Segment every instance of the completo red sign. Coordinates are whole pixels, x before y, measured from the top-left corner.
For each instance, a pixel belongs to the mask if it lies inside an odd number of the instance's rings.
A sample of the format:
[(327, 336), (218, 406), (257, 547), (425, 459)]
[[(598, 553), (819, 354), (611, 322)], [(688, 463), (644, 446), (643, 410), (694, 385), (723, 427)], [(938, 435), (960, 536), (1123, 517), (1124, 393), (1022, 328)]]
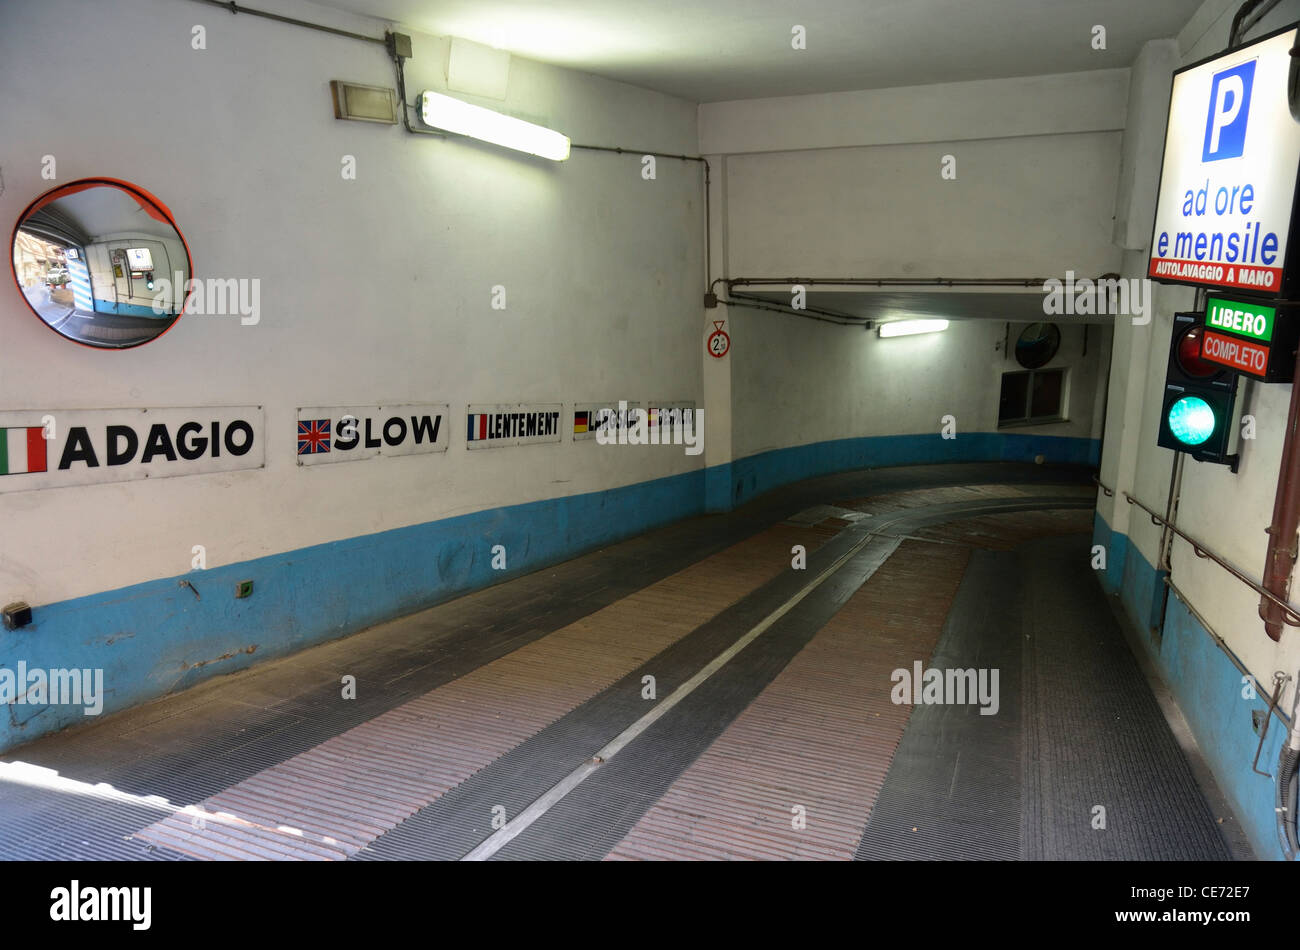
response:
[(1230, 337), (1206, 329), (1203, 334), (1201, 354), (1202, 358), (1228, 367), (1244, 374), (1264, 378), (1267, 372), (1269, 355), (1269, 347), (1248, 340)]

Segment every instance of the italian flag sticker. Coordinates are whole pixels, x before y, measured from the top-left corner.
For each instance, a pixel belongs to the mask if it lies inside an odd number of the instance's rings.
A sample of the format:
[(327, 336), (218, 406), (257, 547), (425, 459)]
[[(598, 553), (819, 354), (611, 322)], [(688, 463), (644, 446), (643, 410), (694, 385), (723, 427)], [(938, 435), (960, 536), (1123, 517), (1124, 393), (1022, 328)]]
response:
[(0, 475), (42, 472), (47, 472), (46, 442), (43, 436), (43, 427), (38, 426), (22, 428), (0, 428)]

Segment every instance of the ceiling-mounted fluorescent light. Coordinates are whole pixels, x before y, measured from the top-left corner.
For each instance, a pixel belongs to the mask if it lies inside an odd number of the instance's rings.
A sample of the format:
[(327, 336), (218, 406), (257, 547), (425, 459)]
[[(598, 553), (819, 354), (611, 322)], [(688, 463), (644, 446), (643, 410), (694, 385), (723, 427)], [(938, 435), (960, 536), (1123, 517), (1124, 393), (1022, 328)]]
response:
[(920, 319), (889, 322), (880, 325), (878, 332), (880, 337), (885, 338), (944, 331), (949, 327), (949, 321), (945, 319)]
[(421, 112), (424, 123), (431, 127), (479, 139), (494, 144), (557, 161), (567, 160), (570, 152), (570, 140), (562, 133), (434, 92), (426, 91), (421, 94)]

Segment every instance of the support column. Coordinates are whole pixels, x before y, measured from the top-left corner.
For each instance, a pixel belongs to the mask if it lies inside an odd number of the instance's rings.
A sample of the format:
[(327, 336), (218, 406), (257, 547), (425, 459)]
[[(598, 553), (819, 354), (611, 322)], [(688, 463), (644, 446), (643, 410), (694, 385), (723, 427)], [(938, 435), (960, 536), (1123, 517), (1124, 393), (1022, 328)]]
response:
[[(736, 329), (727, 306), (720, 304), (714, 308), (704, 308), (700, 344), (700, 357), (703, 361), (703, 378), (705, 438), (705, 510), (712, 512), (727, 511), (733, 507), (732, 472), (733, 455), (731, 374), (733, 361), (738, 358)], [(710, 167), (709, 218), (708, 222), (711, 250), (709, 281), (728, 274), (727, 264), (725, 156), (707, 156)], [(725, 356), (715, 357), (709, 350), (709, 339), (719, 329), (731, 339)], [(717, 290), (725, 298), (725, 293), (720, 286)]]

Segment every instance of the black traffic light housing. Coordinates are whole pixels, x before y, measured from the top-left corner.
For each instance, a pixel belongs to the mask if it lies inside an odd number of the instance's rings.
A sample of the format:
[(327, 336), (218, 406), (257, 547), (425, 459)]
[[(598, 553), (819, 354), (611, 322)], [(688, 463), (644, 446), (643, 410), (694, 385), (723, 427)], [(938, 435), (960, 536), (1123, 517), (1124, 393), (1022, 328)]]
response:
[[(1159, 427), (1158, 445), (1190, 455), (1194, 460), (1229, 465), (1236, 473), (1239, 455), (1228, 455), (1228, 446), (1235, 420), (1234, 415), (1238, 376), (1227, 368), (1200, 358), (1201, 340), (1204, 331), (1203, 314), (1196, 312), (1174, 314), (1165, 385)], [(1185, 411), (1174, 413), (1175, 406)]]

